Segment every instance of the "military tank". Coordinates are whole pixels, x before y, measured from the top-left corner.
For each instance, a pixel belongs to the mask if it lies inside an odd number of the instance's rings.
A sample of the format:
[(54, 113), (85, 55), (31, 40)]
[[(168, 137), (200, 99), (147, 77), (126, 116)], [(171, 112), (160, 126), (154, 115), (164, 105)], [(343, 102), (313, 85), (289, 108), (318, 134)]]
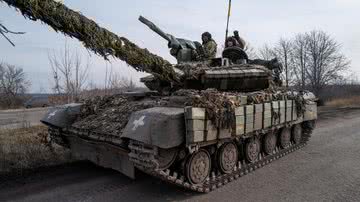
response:
[[(222, 53), (222, 57), (209, 60), (202, 58), (202, 46), (197, 42), (175, 37), (164, 32), (147, 19), (140, 16), (139, 20), (167, 40), (172, 55), (176, 57), (178, 64), (172, 65), (158, 56), (151, 54), (145, 49), (141, 49), (126, 39), (97, 26), (94, 22), (56, 2), (48, 0), (36, 2), (35, 6), (24, 1), (2, 0), (12, 6), (17, 7), (24, 15), (34, 20), (39, 19), (64, 33), (83, 41), (86, 47), (103, 56), (112, 55), (125, 61), (136, 69), (146, 71), (153, 75), (142, 79), (151, 92), (132, 92), (109, 96), (92, 98), (85, 101), (52, 108), (41, 121), (48, 126), (51, 139), (61, 145), (70, 148), (74, 155), (80, 159), (87, 159), (98, 165), (114, 169), (134, 179), (137, 171), (142, 171), (170, 183), (198, 192), (209, 192), (270, 163), (306, 145), (314, 128), (317, 117), (316, 98), (312, 93), (292, 91), (280, 86), (273, 73), (279, 72), (280, 66), (273, 61), (250, 60), (242, 49), (235, 47), (226, 48)], [(99, 30), (97, 37), (104, 36), (105, 42), (99, 43), (88, 33)], [(93, 29), (85, 29), (75, 24), (69, 25), (76, 22), (78, 17), (82, 19), (80, 24)], [(72, 21), (62, 20), (71, 15)], [(58, 15), (67, 11), (69, 15)], [(35, 12), (39, 8), (43, 12)], [(56, 23), (52, 23), (52, 19), (56, 19)]]

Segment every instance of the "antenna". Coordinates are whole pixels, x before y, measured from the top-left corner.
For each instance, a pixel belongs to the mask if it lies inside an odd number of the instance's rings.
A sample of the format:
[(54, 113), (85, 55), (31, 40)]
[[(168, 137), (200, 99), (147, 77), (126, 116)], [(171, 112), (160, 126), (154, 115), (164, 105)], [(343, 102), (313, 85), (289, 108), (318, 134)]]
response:
[(229, 23), (231, 12), (231, 0), (229, 0), (228, 12), (227, 19), (226, 32), (225, 39), (225, 43), (228, 36), (228, 31)]

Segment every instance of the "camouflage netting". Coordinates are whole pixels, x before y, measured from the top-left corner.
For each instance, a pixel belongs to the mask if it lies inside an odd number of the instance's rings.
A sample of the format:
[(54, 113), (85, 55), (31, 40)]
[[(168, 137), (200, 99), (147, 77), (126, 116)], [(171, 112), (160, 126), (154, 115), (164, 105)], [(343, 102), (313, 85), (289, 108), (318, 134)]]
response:
[(219, 91), (215, 89), (209, 89), (201, 91), (191, 90), (180, 90), (174, 93), (174, 95), (183, 96), (187, 96), (191, 98), (191, 102), (183, 103), (187, 106), (191, 106), (196, 107), (205, 108), (207, 116), (216, 126), (216, 127), (228, 129), (235, 125), (235, 118), (234, 114), (235, 108), (241, 106), (240, 100), (236, 97), (243, 96), (247, 96), (247, 104), (258, 104), (266, 102), (288, 99), (295, 100), (296, 103), (298, 116), (300, 116), (304, 113), (305, 109), (305, 102), (301, 94), (295, 94), (290, 92), (285, 89), (278, 88), (276, 92), (274, 89), (268, 89), (264, 91), (260, 91), (249, 93), (229, 92), (225, 92)]
[(201, 79), (198, 77), (206, 72), (204, 71), (210, 67), (210, 65), (206, 62), (202, 62), (200, 63), (191, 63), (193, 64), (187, 63), (181, 64), (177, 64), (176, 67), (184, 72), (184, 78), (189, 79)]
[(235, 119), (234, 112), (236, 107), (240, 106), (239, 100), (231, 99), (231, 97), (234, 97), (237, 93), (222, 92), (214, 89), (210, 89), (202, 91), (186, 90), (181, 90), (175, 93), (175, 95), (189, 96), (191, 101), (184, 105), (198, 107), (206, 109), (206, 115), (213, 123), (216, 127), (225, 128), (231, 128), (234, 124)]
[(106, 134), (110, 134), (115, 136), (119, 136), (122, 130), (126, 125), (130, 117), (131, 113), (137, 111), (157, 106), (161, 106), (162, 102), (156, 99), (151, 99), (138, 101), (124, 96), (118, 95), (112, 96), (96, 97), (91, 99), (85, 100), (84, 104), (81, 109), (81, 114), (77, 121), (73, 125), (74, 128), (89, 130), (95, 132)]
[[(299, 117), (304, 111), (304, 99), (298, 94), (293, 94), (286, 91), (269, 92), (261, 91), (250, 93), (222, 92), (214, 89), (202, 90), (204, 91), (192, 90), (179, 90), (169, 97), (159, 96), (152, 96), (140, 99), (133, 98), (120, 95), (97, 97), (91, 99), (85, 100), (81, 110), (81, 114), (77, 121), (73, 124), (74, 128), (91, 131), (104, 134), (110, 134), (116, 136), (120, 136), (122, 131), (125, 127), (129, 120), (132, 112), (154, 107), (164, 106), (173, 107), (182, 107), (189, 106), (205, 108), (207, 116), (217, 127), (224, 129), (232, 128), (235, 123), (234, 109), (240, 105), (240, 101), (236, 96), (247, 95), (247, 104), (255, 104), (277, 100), (282, 100), (286, 98), (295, 100), (298, 108)], [(175, 105), (172, 100), (179, 96), (187, 99), (178, 99)]]
[(178, 79), (170, 63), (157, 55), (151, 53), (146, 49), (139, 48), (139, 47), (124, 37), (120, 37), (113, 33), (101, 27), (95, 22), (89, 19), (81, 14), (70, 9), (61, 3), (51, 0), (0, 0), (7, 3), (10, 6), (17, 8), (25, 17), (35, 21), (40, 20), (48, 25), (58, 32), (59, 31), (82, 42), (86, 48), (107, 59), (110, 56), (116, 57), (130, 65), (138, 71), (143, 71), (150, 73), (163, 80), (168, 81), (176, 82)]

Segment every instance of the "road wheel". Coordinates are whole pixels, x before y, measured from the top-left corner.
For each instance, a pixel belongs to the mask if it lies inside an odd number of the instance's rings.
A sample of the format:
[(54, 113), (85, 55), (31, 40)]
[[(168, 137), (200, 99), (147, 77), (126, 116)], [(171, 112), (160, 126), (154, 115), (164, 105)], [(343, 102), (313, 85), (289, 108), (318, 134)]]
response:
[(211, 170), (211, 161), (209, 153), (205, 150), (202, 149), (197, 152), (196, 152), (189, 156), (186, 162), (186, 176), (188, 180), (191, 184), (200, 184), (204, 182), (209, 175)]
[(263, 143), (264, 152), (269, 155), (273, 153), (274, 150), (275, 152), (276, 147), (276, 143), (277, 141), (275, 133), (271, 132), (267, 134), (266, 134), (264, 138)]
[(219, 169), (224, 173), (231, 173), (236, 165), (236, 164), (238, 160), (238, 149), (236, 145), (232, 142), (227, 142), (229, 143), (224, 143), (219, 149), (217, 155), (217, 161)]
[(172, 165), (176, 158), (178, 153), (178, 149), (177, 148), (167, 149), (163, 149), (159, 148), (157, 158), (159, 165), (159, 169), (162, 170), (169, 168)]
[(297, 124), (293, 126), (292, 131), (292, 140), (295, 144), (299, 144), (301, 142), (302, 136), (302, 128), (300, 124)]
[(260, 150), (260, 143), (258, 139), (256, 138), (252, 138), (248, 140), (248, 141), (245, 145), (245, 157), (248, 162), (253, 163), (257, 161), (259, 156)]
[(290, 128), (286, 128), (288, 127), (284, 128), (283, 128), (280, 134), (279, 141), (280, 139), (280, 145), (282, 149), (286, 148), (290, 146), (291, 135), (291, 131)]

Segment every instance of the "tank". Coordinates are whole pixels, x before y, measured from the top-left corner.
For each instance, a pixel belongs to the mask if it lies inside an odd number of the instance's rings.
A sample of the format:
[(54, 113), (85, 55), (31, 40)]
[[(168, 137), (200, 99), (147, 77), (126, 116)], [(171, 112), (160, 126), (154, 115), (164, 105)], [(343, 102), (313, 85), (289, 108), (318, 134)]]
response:
[[(123, 37), (119, 37), (78, 13), (57, 2), (51, 1), (32, 1), (34, 5), (25, 1), (2, 0), (12, 6), (18, 8), (23, 14), (33, 20), (41, 20), (54, 28), (83, 42), (87, 48), (105, 57), (111, 55), (123, 60), (138, 70), (145, 71), (153, 75), (140, 79), (151, 90), (147, 92), (132, 92), (88, 99), (82, 102), (51, 108), (41, 121), (48, 126), (51, 139), (64, 147), (69, 147), (76, 158), (89, 160), (98, 165), (114, 169), (131, 178), (135, 178), (137, 172), (144, 172), (181, 187), (198, 192), (209, 192), (221, 187), (306, 145), (315, 126), (317, 115), (316, 97), (311, 93), (293, 91), (282, 87), (280, 78), (281, 66), (276, 60), (268, 61), (249, 59), (245, 51), (238, 47), (225, 48), (221, 57), (208, 60), (202, 56), (203, 50), (199, 42), (178, 38), (159, 29), (155, 24), (143, 17), (138, 19), (167, 41), (170, 52), (177, 60), (177, 64), (172, 65), (160, 57), (138, 47)], [(97, 32), (102, 41), (100, 45), (88, 31)], [(65, 12), (50, 12), (51, 8), (56, 8)], [(38, 9), (48, 9), (49, 12), (37, 12)], [(104, 43), (109, 47), (102, 50)], [(52, 23), (52, 19), (57, 19), (56, 23)], [(75, 23), (81, 20), (81, 26)], [(72, 20), (66, 19), (69, 15)]]
[[(176, 85), (153, 76), (140, 79), (152, 91), (144, 93), (129, 93), (87, 100), (81, 107), (76, 120), (51, 132), (61, 144), (68, 143), (68, 147), (75, 151), (77, 156), (90, 160), (99, 165), (116, 169), (134, 179), (136, 169), (173, 184), (199, 192), (208, 192), (244, 175), (304, 146), (308, 140), (314, 127), (314, 121), (317, 117), (315, 98), (311, 93), (290, 91), (278, 85), (274, 78), (274, 70), (282, 67), (273, 61), (250, 60), (242, 49), (235, 47), (225, 49), (222, 54), (223, 57), (206, 60), (192, 57), (194, 51), (198, 51), (197, 42), (177, 38), (164, 32), (144, 17), (138, 18), (167, 41), (178, 62), (173, 67), (180, 81)], [(59, 121), (65, 119), (61, 113), (56, 112), (60, 114), (42, 120), (53, 130), (57, 124), (51, 120), (60, 117)], [(70, 110), (73, 106), (67, 106), (64, 110)], [(120, 150), (122, 154), (114, 152)]]

